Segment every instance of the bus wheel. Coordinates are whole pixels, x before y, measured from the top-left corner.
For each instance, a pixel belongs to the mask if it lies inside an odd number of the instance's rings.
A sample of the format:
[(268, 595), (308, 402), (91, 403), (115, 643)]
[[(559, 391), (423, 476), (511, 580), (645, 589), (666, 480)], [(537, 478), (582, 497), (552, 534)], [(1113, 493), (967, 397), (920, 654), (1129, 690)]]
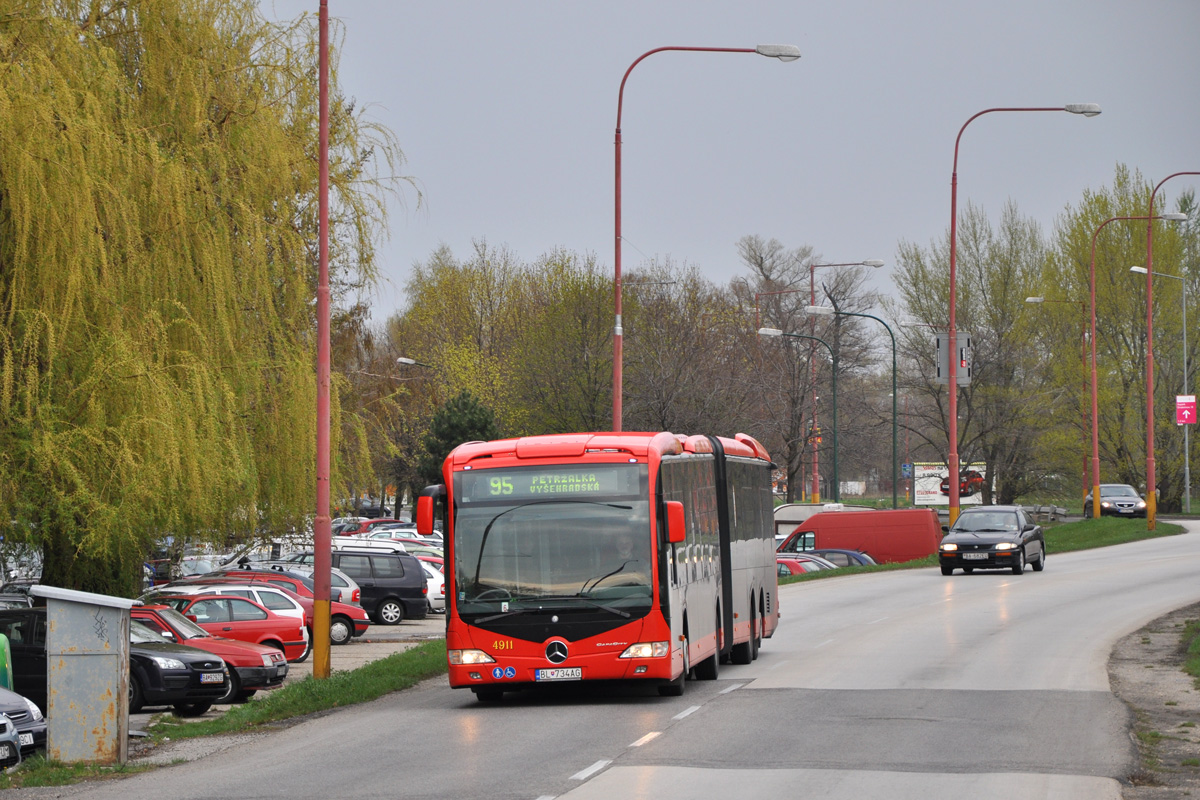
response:
[(503, 696), (503, 689), (496, 686), (480, 686), (478, 687), (472, 687), (472, 691), (480, 702), (496, 702), (501, 700)]
[(715, 652), (696, 665), (696, 676), (697, 680), (716, 680), (716, 676), (721, 671), (721, 647), (720, 643), (721, 633), (721, 614), (716, 615), (716, 639), (718, 639), (718, 644)]
[(752, 604), (751, 613), (751, 629), (752, 633), (750, 642), (751, 648), (751, 661), (756, 660), (758, 656), (758, 652), (761, 646), (761, 636), (759, 628), (760, 620), (756, 613)]
[(751, 614), (751, 635), (748, 641), (741, 643), (735, 643), (731, 649), (731, 659), (734, 664), (743, 665), (751, 663), (754, 657), (754, 649), (753, 644), (756, 633), (754, 626), (754, 614), (752, 609)]
[(688, 676), (689, 671), (687, 637), (683, 638), (683, 669), (678, 678), (668, 683), (659, 686), (658, 691), (661, 696), (682, 696), (684, 692), (685, 682)]

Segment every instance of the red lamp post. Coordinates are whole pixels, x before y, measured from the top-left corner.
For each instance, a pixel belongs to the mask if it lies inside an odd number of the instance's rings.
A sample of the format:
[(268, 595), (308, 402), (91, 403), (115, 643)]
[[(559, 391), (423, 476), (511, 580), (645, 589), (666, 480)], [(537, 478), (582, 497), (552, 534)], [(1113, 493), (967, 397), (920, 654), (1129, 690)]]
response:
[(328, 216), (329, 56), (327, 0), (321, 0), (319, 10), (319, 268), (317, 295), (317, 321), (318, 325), (316, 511), (314, 522), (314, 574), (313, 675), (317, 680), (330, 678), (330, 591), (331, 569), (330, 464), (330, 381), (331, 359), (330, 330), (330, 293), (328, 263)]
[[(1101, 517), (1098, 436), (1098, 387), (1096, 349), (1096, 314), (1095, 257), (1097, 237), (1102, 229), (1110, 223), (1116, 221), (1135, 221), (1159, 219), (1186, 219), (1183, 214), (1156, 216), (1126, 216), (1112, 217), (1099, 224), (1092, 236), (1089, 273), (1091, 353), (1092, 468), (1092, 516), (1097, 519)], [(1147, 476), (1147, 517), (1149, 529), (1153, 530), (1153, 438), (1151, 429), (1147, 444), (1148, 463)], [(1151, 382), (1150, 406), (1148, 410), (1148, 424), (1153, 424), (1153, 411), (1152, 406), (1153, 396)], [(1151, 351), (1148, 347), (1147, 362), (1152, 365)]]
[(1147, 272), (1147, 360), (1146, 368), (1147, 390), (1147, 529), (1152, 532), (1156, 527), (1156, 510), (1157, 502), (1154, 449), (1154, 396), (1153, 373), (1154, 367), (1153, 344), (1153, 259), (1152, 250), (1153, 220), (1161, 217), (1154, 216), (1154, 199), (1158, 189), (1169, 179), (1183, 175), (1200, 176), (1200, 172), (1179, 172), (1168, 176), (1159, 182), (1152, 191), (1148, 205), (1147, 226), (1147, 254), (1145, 267)]
[(957, 190), (957, 165), (960, 142), (964, 131), (971, 122), (982, 115), (995, 112), (1026, 111), (1064, 111), (1091, 117), (1101, 113), (1101, 108), (1096, 104), (1068, 104), (1062, 107), (1036, 107), (990, 108), (977, 113), (968, 119), (960, 129), (955, 144), (952, 176), (949, 278), (948, 379), (949, 454), (948, 463), (950, 491), (949, 524), (954, 525), (960, 510), (959, 463), (957, 421), (957, 364), (956, 289), (956, 212)]
[(622, 431), (622, 384), (623, 378), (621, 246), (621, 119), (625, 84), (632, 70), (644, 59), (653, 54), (666, 51), (741, 53), (757, 54), (787, 62), (799, 59), (801, 54), (798, 48), (792, 45), (759, 45), (754, 48), (729, 48), (670, 46), (653, 49), (638, 57), (625, 72), (620, 85), (615, 136), (615, 232), (614, 287), (615, 320), (613, 343), (613, 431)]

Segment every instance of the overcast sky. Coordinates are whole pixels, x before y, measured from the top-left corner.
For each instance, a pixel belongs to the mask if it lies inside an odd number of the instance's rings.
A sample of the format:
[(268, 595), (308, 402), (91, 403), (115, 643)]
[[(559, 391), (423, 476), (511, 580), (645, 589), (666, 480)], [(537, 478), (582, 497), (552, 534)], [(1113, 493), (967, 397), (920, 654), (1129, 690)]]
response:
[[(378, 321), (402, 307), (410, 269), (444, 243), (460, 258), (470, 257), (472, 241), (484, 239), (528, 262), (556, 247), (592, 254), (610, 271), (614, 260), (614, 133), (621, 76), (642, 53), (662, 46), (751, 47), (761, 43), (794, 43), (803, 56), (792, 64), (746, 54), (664, 52), (641, 61), (628, 78), (622, 115), (623, 270), (655, 258), (687, 262), (721, 284), (743, 271), (734, 245), (747, 233), (778, 239), (790, 248), (809, 244), (824, 262), (884, 259), (874, 287), (887, 292), (899, 241), (928, 245), (948, 231), (955, 136), (972, 115), (987, 108), (1099, 103), (1104, 113), (1090, 119), (1064, 113), (989, 113), (966, 128), (959, 156), (959, 211), (973, 201), (996, 221), (1008, 199), (1050, 233), (1057, 217), (1087, 190), (1111, 185), (1116, 164), (1124, 163), (1154, 183), (1175, 171), (1200, 171), (1200, 0), (978, 0), (664, 1), (329, 0), (330, 15), (344, 41), (338, 82), (344, 92), (395, 133), (420, 190), (392, 209), (390, 237), (381, 247), (383, 282), (371, 299)], [(281, 21), (319, 10), (319, 0), (261, 0), (263, 15)], [(1198, 182), (1185, 175), (1163, 189), (1168, 202)]]

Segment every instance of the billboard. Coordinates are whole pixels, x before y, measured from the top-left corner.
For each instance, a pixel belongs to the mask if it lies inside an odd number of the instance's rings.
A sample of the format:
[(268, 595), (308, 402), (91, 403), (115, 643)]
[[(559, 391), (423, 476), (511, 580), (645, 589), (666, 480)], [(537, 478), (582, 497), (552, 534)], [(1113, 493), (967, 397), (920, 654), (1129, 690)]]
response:
[[(913, 467), (914, 505), (949, 505), (950, 499), (949, 469), (944, 463), (928, 463), (914, 462)], [(986, 480), (986, 465), (981, 463), (962, 465), (960, 472), (960, 505), (982, 504), (982, 494), (981, 490)]]

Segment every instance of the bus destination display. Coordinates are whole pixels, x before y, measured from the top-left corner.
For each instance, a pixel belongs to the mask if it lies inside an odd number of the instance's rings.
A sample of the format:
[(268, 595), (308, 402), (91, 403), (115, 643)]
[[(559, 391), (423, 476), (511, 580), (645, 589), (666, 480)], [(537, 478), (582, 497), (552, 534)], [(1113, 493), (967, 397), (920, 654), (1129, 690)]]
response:
[(591, 496), (626, 496), (639, 494), (638, 468), (622, 465), (597, 465), (586, 467), (489, 469), (460, 473), (461, 487), (460, 500), (467, 502), (480, 501), (583, 498)]

